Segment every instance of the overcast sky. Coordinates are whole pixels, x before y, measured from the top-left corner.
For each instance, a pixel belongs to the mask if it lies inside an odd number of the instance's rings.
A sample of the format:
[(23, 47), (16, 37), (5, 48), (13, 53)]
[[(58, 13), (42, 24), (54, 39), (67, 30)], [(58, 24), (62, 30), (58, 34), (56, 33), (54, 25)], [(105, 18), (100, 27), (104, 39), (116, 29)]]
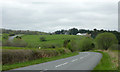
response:
[[(12, 29), (17, 30), (34, 30), (38, 31), (51, 32), (62, 29), (69, 29), (74, 27), (80, 29), (89, 29), (91, 30), (95, 28), (99, 29), (114, 30), (118, 30), (118, 0), (80, 0), (4, 0), (4, 2), (2, 2), (3, 6), (2, 7), (2, 28)], [(1, 13), (1, 9), (0, 11)]]

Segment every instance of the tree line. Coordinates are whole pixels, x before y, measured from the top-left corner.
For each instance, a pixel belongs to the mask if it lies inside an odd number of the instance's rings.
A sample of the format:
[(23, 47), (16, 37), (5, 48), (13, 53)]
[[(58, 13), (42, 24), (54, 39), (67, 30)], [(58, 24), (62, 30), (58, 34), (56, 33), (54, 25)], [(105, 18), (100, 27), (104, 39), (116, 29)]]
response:
[(22, 34), (35, 35), (39, 35), (46, 34), (48, 33), (38, 31), (34, 31), (26, 30), (17, 30), (5, 29), (1, 29), (2, 33), (6, 33), (10, 35), (11, 36), (15, 35), (16, 34)]
[(73, 28), (68, 30), (62, 30), (64, 29), (56, 31), (55, 30), (54, 34), (62, 34), (75, 35), (78, 33), (86, 33), (91, 34), (91, 37), (94, 38), (99, 34), (102, 33), (107, 32), (115, 34), (116, 38), (117, 37), (119, 45), (120, 43), (120, 32), (113, 30), (115, 31), (105, 30), (103, 29), (99, 30), (95, 29), (93, 30), (89, 30), (81, 29)]
[(99, 30), (96, 29), (92, 30), (80, 29), (74, 28), (72, 28), (68, 30), (65, 30), (61, 29), (63, 30), (58, 30), (52, 33), (48, 33), (37, 31), (23, 30), (16, 30), (6, 29), (2, 29), (2, 33), (5, 33), (11, 35), (9, 36), (17, 34), (22, 34), (35, 35), (41, 35), (48, 34), (46, 35), (60, 34), (74, 35), (76, 35), (78, 33), (86, 33), (91, 34), (91, 37), (94, 38), (99, 34), (101, 33), (108, 32), (115, 34), (116, 38), (117, 37), (119, 45), (120, 43), (120, 32), (116, 31), (104, 30), (103, 29)]

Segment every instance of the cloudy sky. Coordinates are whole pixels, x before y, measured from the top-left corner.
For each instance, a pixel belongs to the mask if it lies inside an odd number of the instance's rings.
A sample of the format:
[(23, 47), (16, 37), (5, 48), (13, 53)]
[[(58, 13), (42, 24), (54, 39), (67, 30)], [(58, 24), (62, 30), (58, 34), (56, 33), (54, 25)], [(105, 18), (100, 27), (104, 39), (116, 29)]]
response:
[(99, 29), (114, 30), (118, 30), (118, 0), (4, 0), (2, 3), (2, 10), (1, 9), (0, 12), (2, 11), (2, 24), (2, 28), (18, 30), (34, 30), (38, 31), (51, 32), (62, 29), (69, 29), (74, 27), (80, 29), (89, 29), (91, 30), (95, 28)]

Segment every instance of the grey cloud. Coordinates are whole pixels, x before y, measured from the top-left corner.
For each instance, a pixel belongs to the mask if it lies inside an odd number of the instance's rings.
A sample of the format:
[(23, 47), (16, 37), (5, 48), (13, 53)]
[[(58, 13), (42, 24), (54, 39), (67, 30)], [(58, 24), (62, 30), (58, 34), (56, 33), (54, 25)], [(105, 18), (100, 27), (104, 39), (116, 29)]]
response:
[(68, 29), (74, 27), (78, 28), (93, 29), (95, 28), (102, 29), (117, 30), (117, 4), (109, 2), (107, 3), (97, 3), (93, 2), (83, 3), (55, 3), (43, 2), (37, 3), (33, 2), (29, 3), (20, 3), (18, 2), (19, 5), (14, 6), (14, 5), (9, 6), (4, 6), (3, 9), (3, 26), (4, 28), (17, 29), (21, 29), (36, 30), (41, 31), (52, 32), (56, 30), (63, 29)]

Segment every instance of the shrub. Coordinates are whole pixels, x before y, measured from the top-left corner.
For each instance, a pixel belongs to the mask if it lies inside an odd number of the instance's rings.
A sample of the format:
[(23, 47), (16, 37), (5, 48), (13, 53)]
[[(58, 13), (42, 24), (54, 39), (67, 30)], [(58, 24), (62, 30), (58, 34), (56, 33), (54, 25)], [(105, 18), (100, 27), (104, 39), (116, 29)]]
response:
[(21, 40), (15, 40), (12, 42), (12, 46), (19, 47), (26, 47), (27, 45), (27, 43), (25, 41)]
[(47, 57), (51, 57), (60, 55), (65, 53), (69, 53), (70, 51), (70, 50), (62, 48), (58, 48), (60, 49), (40, 49), (42, 50), (34, 49), (35, 50), (29, 49), (23, 49), (19, 50), (21, 49), (17, 50), (13, 50), (7, 49), (8, 50), (3, 49), (2, 54), (2, 61), (3, 65), (6, 64), (12, 64), (18, 62), (16, 63), (21, 62), (25, 62), (26, 61), (38, 59)]
[(8, 37), (8, 34), (2, 34), (2, 39), (6, 39), (7, 41)]
[(72, 52), (80, 50), (78, 49), (78, 45), (76, 40), (75, 40), (70, 40), (72, 41), (68, 43), (67, 48), (72, 51)]
[(3, 65), (6, 64), (12, 64), (16, 62), (23, 62), (29, 60), (30, 60), (30, 56), (32, 59), (32, 51), (28, 50), (3, 50), (2, 55), (2, 61)]
[(94, 47), (93, 40), (91, 38), (87, 37), (82, 39), (79, 41), (79, 46), (78, 46), (80, 51), (85, 51), (92, 50)]
[(16, 36), (17, 39), (22, 39), (22, 37), (20, 36)]
[(63, 46), (64, 47), (66, 48), (68, 44), (70, 41), (71, 40), (65, 40)]
[(2, 40), (2, 46), (11, 46), (11, 42), (7, 40)]
[(106, 33), (102, 33), (98, 35), (97, 36), (95, 40), (96, 44), (96, 47), (100, 49), (105, 49), (106, 50), (112, 46), (113, 44), (117, 44), (118, 42), (118, 41), (115, 35), (114, 34), (105, 32)]
[(15, 36), (15, 34), (11, 33), (13, 34), (8, 35), (11, 36)]
[(42, 46), (40, 47), (45, 48), (57, 48), (61, 47), (60, 44), (56, 43), (45, 43), (40, 45)]
[(80, 39), (82, 40), (77, 39), (79, 40), (72, 40), (70, 41), (72, 42), (68, 43), (67, 48), (73, 52), (76, 51), (85, 51), (92, 50), (94, 48), (94, 44), (91, 38), (87, 37), (84, 38)]
[(45, 37), (40, 37), (40, 41), (46, 41)]
[(26, 47), (27, 45), (27, 43), (25, 41), (21, 40), (15, 40), (12, 42), (7, 40), (3, 40), (2, 42), (2, 46), (9, 46), (22, 47)]

